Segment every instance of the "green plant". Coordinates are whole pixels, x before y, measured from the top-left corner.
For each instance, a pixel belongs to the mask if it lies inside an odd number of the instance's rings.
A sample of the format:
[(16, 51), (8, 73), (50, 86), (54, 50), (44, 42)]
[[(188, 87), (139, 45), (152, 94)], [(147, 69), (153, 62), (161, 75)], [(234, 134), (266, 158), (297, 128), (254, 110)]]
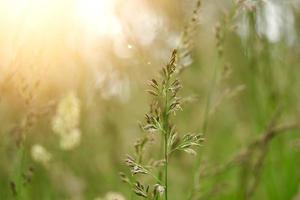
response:
[[(136, 195), (149, 199), (160, 199), (163, 195), (165, 200), (168, 200), (168, 168), (171, 155), (178, 151), (183, 151), (190, 154), (196, 154), (196, 151), (192, 148), (200, 146), (203, 141), (201, 134), (187, 134), (181, 137), (178, 134), (175, 127), (171, 122), (172, 114), (176, 114), (177, 111), (181, 109), (182, 98), (178, 97), (178, 93), (181, 88), (182, 87), (178, 78), (176, 65), (177, 55), (177, 50), (174, 50), (168, 64), (162, 69), (160, 80), (153, 79), (149, 82), (150, 88), (148, 92), (152, 97), (152, 101), (150, 105), (150, 111), (145, 116), (145, 123), (141, 124), (141, 128), (146, 134), (143, 138), (137, 141), (135, 145), (135, 156), (127, 156), (126, 163), (130, 170), (133, 177), (128, 177), (122, 173), (121, 177), (123, 181), (129, 183)], [(155, 137), (160, 137), (161, 144), (159, 148), (160, 156), (158, 160), (154, 161), (150, 159), (147, 164), (145, 157), (145, 148), (155, 141)], [(144, 184), (140, 181), (138, 179), (137, 175), (150, 175), (154, 182), (151, 186), (148, 184)]]

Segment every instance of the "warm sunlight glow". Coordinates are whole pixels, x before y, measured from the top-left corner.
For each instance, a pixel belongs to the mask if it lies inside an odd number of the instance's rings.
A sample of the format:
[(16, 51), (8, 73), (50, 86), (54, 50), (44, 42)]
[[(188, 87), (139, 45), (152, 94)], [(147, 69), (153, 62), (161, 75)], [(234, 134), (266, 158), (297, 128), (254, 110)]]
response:
[(117, 16), (116, 15), (116, 5), (117, 1), (115, 0), (77, 0), (76, 3), (76, 11), (79, 22), (83, 24), (83, 25), (87, 30), (96, 33), (94, 34), (107, 35), (114, 35), (119, 34), (122, 30), (122, 28), (119, 20)]
[[(130, 0), (126, 1), (116, 0), (0, 0), (0, 73), (12, 73), (16, 69), (22, 72), (24, 77), (39, 76), (44, 75), (43, 80), (53, 86), (54, 82), (65, 86), (75, 84), (72, 82), (79, 82), (81, 77), (83, 78), (81, 70), (93, 70), (97, 72), (90, 75), (97, 80), (99, 79), (98, 74), (104, 74), (103, 70), (107, 70), (111, 74), (110, 69), (114, 69), (124, 65), (123, 70), (126, 68), (124, 63), (120, 62), (114, 58), (130, 60), (137, 51), (139, 46), (150, 46), (158, 33), (158, 28), (161, 23), (159, 16), (142, 0)], [(32, 73), (31, 66), (35, 67), (36, 72)], [(118, 89), (114, 89), (113, 94), (115, 94)]]
[(80, 27), (80, 30), (100, 36), (114, 35), (119, 34), (122, 30), (121, 24), (116, 14), (117, 0), (79, 0), (69, 1), (47, 0), (16, 0), (2, 1), (0, 0), (0, 10), (1, 12), (0, 17), (8, 21), (10, 26), (14, 26), (13, 23), (17, 23), (23, 26), (26, 25), (26, 31), (34, 27), (37, 28), (36, 29), (49, 26), (49, 24), (58, 24), (65, 23), (70, 19), (74, 20), (73, 25)]

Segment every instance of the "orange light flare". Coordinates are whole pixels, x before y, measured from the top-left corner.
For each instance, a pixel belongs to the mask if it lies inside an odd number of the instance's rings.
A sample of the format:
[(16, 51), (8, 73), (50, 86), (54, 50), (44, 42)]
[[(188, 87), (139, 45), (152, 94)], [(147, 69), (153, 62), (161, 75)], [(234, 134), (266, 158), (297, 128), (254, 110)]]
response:
[[(74, 51), (82, 50), (81, 47), (85, 45), (90, 38), (101, 41), (101, 37), (113, 37), (122, 32), (121, 23), (115, 13), (115, 8), (117, 4), (117, 0), (68, 0), (64, 1), (60, 0), (0, 0), (0, 74), (8, 74), (16, 70), (21, 73), (30, 73), (30, 68), (34, 67), (43, 68), (39, 70), (46, 72), (47, 78), (50, 82), (54, 79), (65, 80), (70, 76), (69, 84), (73, 84), (71, 80), (78, 75), (78, 70), (74, 69), (75, 63), (73, 55)], [(0, 75), (0, 84), (4, 80)]]
[[(0, 85), (8, 84), (8, 91), (12, 91), (21, 84), (16, 82), (26, 79), (33, 84), (39, 78), (44, 96), (62, 93), (67, 89), (78, 88), (83, 81), (87, 80), (98, 83), (99, 75), (107, 74), (111, 70), (127, 71), (124, 60), (129, 61), (138, 50), (136, 44), (143, 46), (151, 45), (157, 34), (157, 28), (162, 26), (161, 21), (145, 2), (140, 0), (130, 0), (126, 1), (118, 0), (0, 0)], [(5, 77), (13, 75), (7, 82)], [(149, 60), (144, 59), (143, 63), (149, 63)], [(120, 58), (121, 62), (113, 58)]]

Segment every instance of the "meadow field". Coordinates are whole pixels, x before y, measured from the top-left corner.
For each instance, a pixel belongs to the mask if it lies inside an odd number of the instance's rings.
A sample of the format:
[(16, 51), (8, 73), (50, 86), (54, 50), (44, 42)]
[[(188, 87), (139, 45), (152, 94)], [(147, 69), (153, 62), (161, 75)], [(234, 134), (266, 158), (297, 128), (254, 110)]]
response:
[(208, 200), (300, 200), (300, 0), (0, 0), (0, 200)]

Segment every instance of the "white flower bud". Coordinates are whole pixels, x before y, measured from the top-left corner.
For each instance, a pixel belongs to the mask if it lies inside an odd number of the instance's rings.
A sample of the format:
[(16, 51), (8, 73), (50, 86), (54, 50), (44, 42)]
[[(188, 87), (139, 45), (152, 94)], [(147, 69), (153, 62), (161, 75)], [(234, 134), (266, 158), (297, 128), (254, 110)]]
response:
[(38, 144), (36, 144), (32, 146), (31, 151), (31, 155), (33, 160), (40, 163), (45, 164), (46, 164), (50, 161), (52, 156), (51, 155), (44, 147)]

